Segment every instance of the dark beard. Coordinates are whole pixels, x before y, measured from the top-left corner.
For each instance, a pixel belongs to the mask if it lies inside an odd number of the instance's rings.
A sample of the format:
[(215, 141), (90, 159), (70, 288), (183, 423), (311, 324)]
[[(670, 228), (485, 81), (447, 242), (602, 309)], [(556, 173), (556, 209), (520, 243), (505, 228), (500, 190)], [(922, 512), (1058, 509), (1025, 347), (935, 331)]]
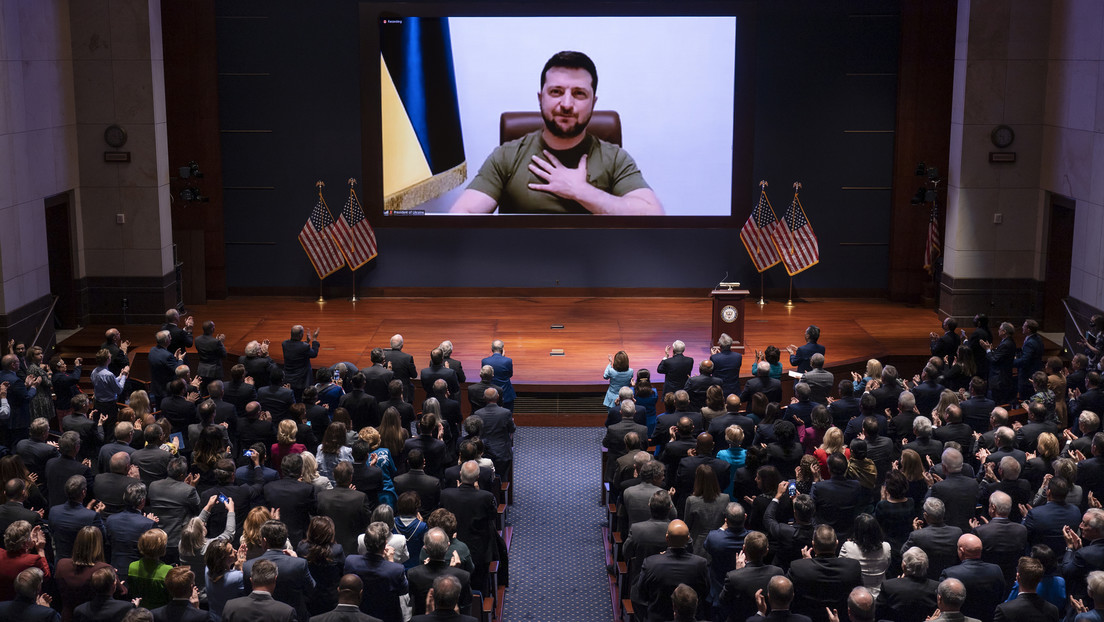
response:
[(583, 120), (577, 120), (573, 126), (565, 130), (556, 123), (554, 116), (551, 117), (542, 112), (542, 117), (547, 128), (552, 135), (558, 138), (574, 138), (582, 134), (588, 125), (591, 118), (590, 116)]

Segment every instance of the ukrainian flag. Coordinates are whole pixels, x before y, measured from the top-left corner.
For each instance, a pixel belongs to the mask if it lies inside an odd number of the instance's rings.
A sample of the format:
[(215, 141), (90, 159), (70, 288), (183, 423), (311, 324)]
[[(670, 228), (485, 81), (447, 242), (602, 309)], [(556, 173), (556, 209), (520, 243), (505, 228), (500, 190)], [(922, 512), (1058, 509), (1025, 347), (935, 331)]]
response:
[(393, 19), (381, 29), (381, 68), (383, 165), (385, 210), (411, 209), (462, 184), (467, 176), (449, 29), (447, 18), (402, 17), (400, 25)]

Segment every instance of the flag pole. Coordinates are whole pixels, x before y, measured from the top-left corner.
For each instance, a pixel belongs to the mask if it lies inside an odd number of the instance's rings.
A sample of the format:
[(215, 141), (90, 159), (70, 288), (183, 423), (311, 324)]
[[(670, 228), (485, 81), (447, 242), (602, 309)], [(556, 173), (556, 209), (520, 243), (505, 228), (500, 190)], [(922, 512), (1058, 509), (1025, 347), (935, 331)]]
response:
[[(791, 274), (789, 277), (789, 290), (787, 302), (785, 306), (791, 308), (795, 306), (793, 302), (792, 295), (793, 276)], [(800, 182), (794, 182), (793, 186), (796, 197), (802, 185)], [(792, 246), (793, 242), (791, 233), (791, 254), (793, 251)]]
[[(352, 271), (353, 280), (352, 287), (353, 291), (351, 299), (352, 304), (358, 301), (357, 293), (357, 289), (356, 270), (352, 268), (351, 273)], [(351, 191), (355, 186), (357, 182), (356, 182), (355, 178), (349, 178), (348, 181)]]
[[(323, 290), (323, 277), (319, 276), (319, 297), (317, 302), (324, 303), (325, 301)], [(316, 182), (316, 186), (318, 189), (320, 200), (322, 199), (322, 189), (325, 185), (324, 181), (319, 180)]]
[(762, 272), (760, 272), (761, 288), (761, 296), (757, 304), (760, 306), (762, 306), (766, 304), (764, 293), (765, 294), (764, 276)]

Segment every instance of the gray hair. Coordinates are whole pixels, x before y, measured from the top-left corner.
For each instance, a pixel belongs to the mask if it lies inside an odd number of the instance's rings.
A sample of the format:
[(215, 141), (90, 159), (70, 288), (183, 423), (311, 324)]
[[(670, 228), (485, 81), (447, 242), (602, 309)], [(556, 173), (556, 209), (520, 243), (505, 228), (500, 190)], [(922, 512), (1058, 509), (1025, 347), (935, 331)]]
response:
[(944, 522), (946, 509), (943, 501), (935, 497), (928, 497), (923, 504), (923, 511), (929, 523), (941, 526)]
[(999, 468), (1002, 480), (1013, 480), (1018, 479), (1021, 473), (1021, 466), (1018, 460), (1011, 456), (1004, 456), (999, 463)]
[(1090, 508), (1085, 515), (1086, 516), (1085, 521), (1088, 526), (1095, 531), (1100, 532), (1104, 532), (1104, 510), (1097, 508)]
[(42, 570), (36, 567), (31, 567), (24, 570), (18, 574), (14, 581), (14, 588), (16, 593), (23, 598), (33, 602), (37, 598), (44, 578), (44, 574)]
[(941, 460), (944, 470), (944, 475), (961, 472), (963, 463), (963, 458), (962, 454), (958, 449), (950, 448), (943, 451)]
[(932, 423), (928, 418), (921, 416), (914, 418), (913, 425), (913, 431), (916, 436), (924, 438), (930, 438), (932, 431)]
[(916, 405), (915, 396), (909, 391), (904, 391), (899, 395), (898, 402), (898, 409), (903, 412), (906, 411), (911, 411), (915, 409)]
[(996, 517), (1002, 517), (1007, 518), (1010, 514), (1012, 502), (1011, 496), (1001, 491), (994, 491), (989, 498), (989, 503), (992, 514)]
[(672, 352), (675, 354), (680, 354), (684, 352), (686, 347), (684, 342), (680, 340), (675, 340), (672, 344)]
[(451, 341), (445, 339), (438, 347), (441, 351), (444, 357), (447, 358), (452, 354), (453, 350), (453, 345)]
[(636, 407), (634, 401), (631, 399), (624, 399), (620, 404), (620, 412), (623, 417), (633, 417), (636, 412)]
[(819, 353), (814, 353), (810, 358), (810, 363), (811, 367), (819, 369), (823, 367), (825, 362), (825, 358), (823, 354)]
[(766, 361), (760, 361), (757, 366), (757, 371), (760, 376), (765, 376), (769, 375), (770, 371), (770, 364)]
[(1104, 571), (1097, 570), (1089, 573), (1087, 577), (1087, 582), (1090, 595), (1096, 601), (1104, 600)]
[(1099, 428), (1100, 422), (1099, 416), (1092, 411), (1087, 410), (1083, 410), (1078, 419), (1078, 423), (1082, 433), (1087, 434), (1094, 432)]
[(158, 345), (165, 346), (170, 342), (170, 334), (168, 330), (158, 331), (155, 335), (155, 339)]
[(256, 340), (253, 340), (246, 344), (244, 351), (246, 356), (259, 356), (262, 351), (260, 342)]
[(730, 348), (733, 343), (733, 338), (726, 333), (722, 333), (718, 338), (717, 345), (723, 348)]
[(443, 560), (451, 543), (450, 539), (443, 529), (436, 527), (426, 532), (423, 541), (423, 547), (426, 552), (429, 559), (438, 561)]
[(967, 596), (965, 587), (959, 579), (949, 578), (942, 581), (937, 588), (937, 594), (939, 598), (944, 604), (952, 607), (956, 610), (961, 607)]
[(259, 559), (253, 564), (250, 577), (251, 581), (254, 585), (269, 586), (276, 584), (278, 575), (278, 568), (274, 561), (266, 559)]
[(634, 395), (634, 389), (630, 386), (624, 386), (619, 390), (618, 397), (621, 400), (631, 400)]
[(926, 576), (929, 565), (929, 560), (926, 552), (919, 547), (913, 546), (908, 549), (902, 556), (902, 569), (905, 575), (910, 577), (921, 578)]

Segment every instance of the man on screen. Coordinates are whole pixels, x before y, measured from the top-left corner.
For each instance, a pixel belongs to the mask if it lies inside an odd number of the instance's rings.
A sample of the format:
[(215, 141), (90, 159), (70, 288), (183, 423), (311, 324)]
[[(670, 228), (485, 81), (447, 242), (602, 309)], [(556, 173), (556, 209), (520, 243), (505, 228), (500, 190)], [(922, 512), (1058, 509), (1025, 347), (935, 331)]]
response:
[(596, 101), (597, 72), (592, 60), (581, 52), (566, 51), (555, 54), (544, 66), (538, 99), (545, 128), (504, 144), (495, 149), (451, 209), (453, 213), (492, 213), (497, 209), (504, 214), (533, 213), (586, 213), (620, 215), (664, 214), (662, 206), (628, 153), (616, 145), (602, 141), (586, 132)]

